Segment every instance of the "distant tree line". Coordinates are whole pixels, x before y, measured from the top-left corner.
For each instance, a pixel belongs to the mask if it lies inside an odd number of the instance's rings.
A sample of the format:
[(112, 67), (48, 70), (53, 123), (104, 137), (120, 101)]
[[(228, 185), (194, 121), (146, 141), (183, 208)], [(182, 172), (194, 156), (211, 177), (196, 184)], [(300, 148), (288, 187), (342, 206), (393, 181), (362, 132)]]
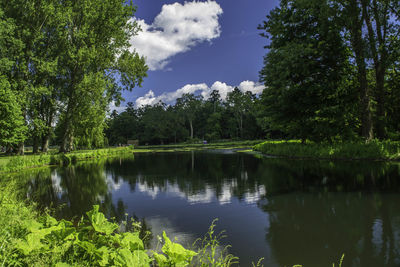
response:
[(25, 143), (33, 145), (33, 152), (47, 151), (50, 140), (59, 146), (61, 152), (67, 152), (78, 147), (96, 147), (103, 146), (105, 141), (104, 134), (106, 112), (111, 101), (121, 102), (121, 90), (130, 90), (141, 83), (147, 69), (144, 59), (130, 49), (129, 38), (136, 34), (139, 28), (132, 18), (135, 11), (134, 4), (119, 0), (34, 0), (30, 1), (20, 0), (0, 1), (0, 147), (4, 147), (10, 152), (23, 154)]
[(212, 91), (208, 99), (204, 99), (200, 96), (192, 94), (185, 94), (178, 98), (174, 105), (167, 105), (162, 102), (153, 105), (149, 105), (135, 108), (132, 103), (128, 103), (127, 108), (119, 114), (115, 111), (113, 111), (108, 121), (108, 127), (106, 130), (106, 136), (110, 145), (126, 144), (128, 140), (139, 140), (141, 144), (160, 144), (175, 143), (189, 141), (189, 142), (205, 140), (210, 141), (225, 139), (249, 139), (264, 138), (264, 133), (257, 122), (259, 106), (259, 99), (249, 91), (243, 92), (236, 87), (232, 92), (228, 93), (226, 100), (222, 101), (219, 92), (216, 90)]
[(400, 2), (396, 0), (281, 0), (279, 6), (270, 12), (267, 18), (259, 28), (269, 40), (266, 46), (268, 51), (264, 58), (264, 66), (261, 71), (260, 76), (266, 87), (261, 97), (262, 107), (263, 128), (274, 137), (309, 139), (317, 141), (332, 141), (363, 139), (368, 141), (374, 138), (383, 139), (400, 139)]

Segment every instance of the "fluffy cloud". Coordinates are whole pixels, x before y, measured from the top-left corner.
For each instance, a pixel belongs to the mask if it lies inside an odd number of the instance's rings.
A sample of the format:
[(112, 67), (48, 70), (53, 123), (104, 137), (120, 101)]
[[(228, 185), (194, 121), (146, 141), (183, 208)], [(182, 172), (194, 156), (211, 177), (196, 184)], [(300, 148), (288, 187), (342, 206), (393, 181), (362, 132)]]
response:
[(210, 41), (215, 38), (219, 37), (221, 32), (218, 17), (224, 12), (219, 4), (214, 1), (198, 2), (185, 2), (184, 4), (176, 3), (167, 5), (163, 5), (161, 12), (156, 17), (151, 25), (146, 24), (145, 20), (136, 20), (142, 30), (138, 35), (133, 37), (130, 41), (132, 48), (145, 57), (150, 70), (154, 70), (163, 69), (168, 63), (170, 58), (175, 55), (189, 50), (198, 43), (205, 41)]
[[(228, 93), (233, 91), (234, 87), (225, 83), (219, 81), (215, 81), (210, 87), (206, 83), (196, 84), (189, 84), (184, 86), (176, 91), (164, 93), (158, 96), (155, 96), (154, 92), (151, 90), (146, 94), (142, 97), (140, 97), (135, 101), (136, 106), (153, 105), (161, 101), (168, 104), (173, 104), (176, 100), (178, 98), (187, 93), (198, 94), (202, 96), (207, 100), (213, 90), (217, 90), (220, 93), (222, 101), (226, 99)], [(262, 84), (251, 81), (243, 81), (237, 86), (240, 90), (244, 92), (249, 91), (255, 94), (260, 94), (264, 88)]]

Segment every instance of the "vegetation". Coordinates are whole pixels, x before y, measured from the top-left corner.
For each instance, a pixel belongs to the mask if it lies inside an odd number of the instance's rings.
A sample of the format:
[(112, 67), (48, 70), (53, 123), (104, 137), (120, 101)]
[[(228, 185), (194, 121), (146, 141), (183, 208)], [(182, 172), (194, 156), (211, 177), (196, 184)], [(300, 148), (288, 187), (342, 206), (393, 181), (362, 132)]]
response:
[(333, 159), (357, 159), (380, 160), (400, 160), (400, 142), (396, 141), (372, 141), (368, 143), (336, 143), (332, 144), (324, 143), (316, 143), (309, 141), (304, 144), (304, 143), (299, 140), (293, 140), (291, 141), (267, 141), (254, 146), (254, 150), (270, 155), (287, 157), (304, 158)]
[(131, 2), (117, 0), (97, 1), (82, 0), (78, 1), (30, 1), (13, 0), (0, 2), (0, 86), (0, 127), (0, 146), (6, 147), (7, 151), (22, 154), (24, 142), (31, 144), (35, 154), (40, 148), (45, 152), (48, 148), (51, 139), (60, 146), (60, 152), (68, 152), (78, 147), (90, 148), (105, 146), (103, 131), (105, 126), (106, 112), (111, 101), (120, 102), (122, 90), (130, 90), (141, 83), (147, 69), (145, 62), (129, 45), (130, 37), (136, 34), (139, 29), (133, 17), (135, 8)]
[(106, 132), (106, 136), (110, 145), (124, 144), (129, 140), (139, 140), (141, 145), (150, 144), (149, 145), (179, 143), (184, 142), (193, 143), (197, 141), (207, 140), (213, 142), (223, 139), (246, 140), (263, 138), (264, 134), (257, 122), (258, 98), (249, 92), (243, 92), (236, 88), (228, 94), (226, 101), (222, 101), (221, 97), (216, 90), (211, 93), (211, 97), (207, 99), (191, 94), (185, 94), (180, 98), (178, 98), (175, 105), (168, 106), (161, 102), (155, 105), (135, 108), (132, 103), (129, 103), (125, 111), (119, 114), (115, 111), (111, 114)]
[(51, 154), (51, 153), (36, 155), (10, 156), (8, 157), (0, 157), (0, 173), (5, 172), (13, 172), (21, 170), (27, 168), (43, 166), (48, 165), (67, 165), (81, 160), (101, 158), (128, 153), (132, 153), (133, 149), (132, 147), (122, 147), (118, 148), (101, 149), (91, 150), (81, 150), (74, 152), (69, 153)]
[(398, 1), (352, 0), (331, 0), (327, 1), (311, 0), (281, 0), (279, 6), (270, 12), (263, 24), (259, 26), (263, 36), (271, 41), (265, 46), (268, 50), (264, 58), (264, 66), (260, 73), (260, 78), (266, 85), (261, 97), (261, 108), (263, 127), (273, 138), (310, 140), (318, 142), (325, 141), (353, 141), (361, 138), (369, 142), (375, 137), (381, 140), (388, 138), (399, 140), (399, 105), (395, 104), (399, 100), (399, 60), (400, 6)]

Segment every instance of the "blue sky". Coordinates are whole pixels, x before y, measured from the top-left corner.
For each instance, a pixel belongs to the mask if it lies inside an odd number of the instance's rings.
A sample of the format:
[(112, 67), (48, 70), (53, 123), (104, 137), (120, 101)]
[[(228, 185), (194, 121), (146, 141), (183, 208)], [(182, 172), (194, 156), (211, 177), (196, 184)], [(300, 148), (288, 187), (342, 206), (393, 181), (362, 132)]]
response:
[(277, 6), (279, 0), (228, 0), (206, 1), (137, 0), (133, 2), (138, 8), (135, 16), (144, 31), (131, 40), (132, 47), (140, 54), (145, 56), (150, 69), (141, 88), (136, 88), (131, 92), (125, 92), (123, 95), (127, 102), (133, 102), (137, 105), (153, 104), (161, 100), (170, 104), (178, 97), (187, 92), (201, 94), (206, 98), (212, 89), (218, 89), (223, 97), (236, 85), (243, 91), (249, 90), (259, 94), (263, 87), (258, 82), (258, 73), (262, 67), (262, 62), (267, 40), (259, 36), (260, 31), (256, 28), (263, 21), (270, 10)]

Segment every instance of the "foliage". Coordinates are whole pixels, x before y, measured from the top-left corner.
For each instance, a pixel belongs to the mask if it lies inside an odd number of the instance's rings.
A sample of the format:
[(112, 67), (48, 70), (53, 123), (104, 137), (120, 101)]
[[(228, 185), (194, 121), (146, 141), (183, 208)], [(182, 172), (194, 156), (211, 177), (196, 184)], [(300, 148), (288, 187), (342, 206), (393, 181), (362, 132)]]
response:
[(272, 138), (289, 138), (308, 139), (319, 142), (344, 140), (349, 141), (359, 136), (370, 142), (375, 136), (381, 140), (388, 137), (398, 139), (397, 113), (393, 113), (397, 106), (393, 101), (399, 101), (397, 82), (399, 62), (398, 52), (400, 27), (399, 20), (399, 6), (396, 1), (383, 1), (361, 0), (347, 1), (331, 0), (322, 2), (317, 0), (281, 0), (279, 5), (268, 14), (266, 19), (259, 27), (262, 36), (270, 39), (265, 47), (268, 51), (264, 58), (264, 66), (260, 73), (260, 79), (266, 86), (261, 98), (262, 105), (258, 119), (260, 124)]
[(400, 142), (396, 141), (381, 141), (375, 140), (368, 143), (335, 143), (331, 144), (327, 143), (316, 143), (309, 141), (304, 144), (297, 140), (293, 140), (289, 141), (268, 141), (254, 146), (254, 150), (270, 155), (289, 157), (308, 158), (331, 159), (360, 159), (383, 160), (400, 160)]
[[(0, 59), (1, 65), (0, 69), (1, 97), (4, 102), (0, 102), (1, 112), (0, 123), (6, 133), (11, 122), (16, 126), (13, 133), (9, 133), (5, 141), (5, 133), (0, 133), (0, 139), (4, 139), (0, 144), (10, 148), (18, 146), (21, 153), (24, 140), (33, 146), (34, 153), (38, 153), (39, 145), (45, 153), (57, 128), (58, 141), (62, 151), (67, 152), (77, 148), (105, 147), (104, 133), (106, 114), (109, 105), (113, 100), (117, 105), (122, 99), (121, 94), (122, 90), (131, 90), (136, 86), (140, 86), (147, 70), (144, 58), (139, 56), (129, 44), (130, 38), (138, 32), (139, 28), (133, 17), (136, 8), (133, 3), (119, 0), (95, 1), (82, 0), (78, 1), (57, 1), (53, 0), (31, 1), (12, 0), (0, 3)], [(3, 108), (4, 103), (8, 105), (7, 109)]]
[(10, 146), (24, 141), (27, 128), (24, 124), (24, 121), (19, 104), (16, 97), (11, 90), (9, 83), (4, 76), (0, 76), (0, 141), (0, 146)]
[(266, 87), (262, 95), (262, 102), (264, 106), (264, 114), (268, 119), (271, 130), (278, 130), (290, 137), (320, 141), (333, 139), (337, 136), (346, 137), (346, 131), (349, 121), (346, 116), (351, 110), (348, 102), (351, 96), (348, 90), (348, 76), (350, 72), (348, 51), (345, 45), (338, 23), (337, 10), (327, 3), (313, 0), (309, 1), (298, 0), (294, 1), (281, 1), (280, 6), (271, 11), (266, 22), (259, 28), (265, 31), (264, 36), (270, 38), (271, 42), (267, 47), (269, 51), (264, 59), (264, 67), (259, 74)]
[(202, 99), (191, 94), (187, 94), (177, 100), (175, 105), (168, 106), (164, 103), (160, 102), (151, 106), (149, 105), (142, 107), (135, 108), (132, 103), (128, 103), (127, 110), (118, 114), (114, 111), (108, 121), (108, 128), (106, 131), (106, 135), (111, 145), (125, 143), (129, 140), (139, 140), (141, 144), (166, 144), (186, 142), (193, 143), (197, 140), (216, 141), (223, 139), (258, 139), (263, 138), (263, 133), (257, 121), (256, 116), (259, 101), (257, 97), (249, 92), (242, 92), (237, 87), (234, 91), (229, 93), (226, 102), (222, 101), (219, 94), (216, 92), (208, 99)]

